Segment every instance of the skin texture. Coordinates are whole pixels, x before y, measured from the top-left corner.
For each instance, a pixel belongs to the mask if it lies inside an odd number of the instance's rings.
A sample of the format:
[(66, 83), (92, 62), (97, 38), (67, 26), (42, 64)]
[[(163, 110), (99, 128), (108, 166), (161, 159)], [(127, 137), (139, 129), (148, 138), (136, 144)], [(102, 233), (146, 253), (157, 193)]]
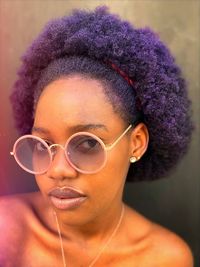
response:
[[(1, 246), (0, 263), (7, 267), (21, 266), (40, 267), (58, 267), (63, 266), (58, 235), (52, 211), (56, 211), (61, 228), (66, 259), (68, 266), (73, 267), (83, 267), (88, 266), (108, 239), (119, 219), (122, 207), (122, 195), (127, 172), (130, 164), (128, 159), (132, 156), (142, 157), (148, 147), (148, 131), (145, 125), (141, 123), (135, 128), (130, 130), (112, 150), (108, 152), (108, 159), (104, 168), (97, 173), (89, 175), (79, 173), (69, 165), (66, 160), (62, 149), (58, 150), (49, 169), (45, 174), (36, 176), (36, 180), (41, 192), (31, 193), (18, 196), (14, 196), (1, 200), (0, 209), (2, 215), (0, 226), (4, 233), (0, 238)], [(87, 131), (93, 133), (103, 140), (105, 144), (110, 144), (122, 133), (127, 126), (117, 114), (113, 112), (112, 106), (108, 102), (103, 92), (102, 86), (99, 81), (86, 79), (80, 76), (75, 76), (57, 80), (46, 87), (40, 97), (36, 109), (34, 125), (38, 129), (33, 131), (34, 135), (38, 136), (51, 143), (65, 144), (66, 140), (74, 133), (83, 130), (79, 125), (100, 124), (106, 126), (103, 128), (91, 128)], [(169, 231), (149, 221), (132, 209), (125, 205), (125, 213), (120, 228), (99, 259), (95, 266), (131, 267), (166, 267), (171, 266), (189, 267), (193, 266), (191, 253), (185, 242)], [(87, 197), (86, 201), (76, 209), (65, 211), (56, 210), (52, 205), (48, 196), (48, 191), (59, 186), (69, 186), (82, 191)]]

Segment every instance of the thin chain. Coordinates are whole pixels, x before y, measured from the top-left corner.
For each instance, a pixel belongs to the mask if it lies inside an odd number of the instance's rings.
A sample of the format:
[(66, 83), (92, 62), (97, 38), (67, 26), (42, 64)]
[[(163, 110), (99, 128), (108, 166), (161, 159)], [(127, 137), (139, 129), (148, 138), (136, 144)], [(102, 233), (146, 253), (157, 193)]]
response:
[[(124, 214), (124, 206), (123, 204), (121, 214), (117, 224), (112, 233), (104, 245), (100, 250), (98, 253), (89, 265), (88, 267), (91, 267), (95, 265), (95, 264), (98, 260), (102, 254), (105, 249), (108, 245), (117, 232), (121, 224)], [(54, 213), (56, 220), (57, 229), (59, 237), (61, 250), (62, 255), (63, 265), (65, 267), (67, 267), (65, 259), (65, 255), (63, 246), (63, 242), (61, 232), (60, 227), (57, 216), (56, 212), (54, 210)]]
[(57, 216), (56, 212), (54, 211), (55, 218), (56, 220), (56, 224), (59, 237), (61, 250), (62, 258), (63, 262), (63, 266), (66, 267), (67, 267), (66, 263), (65, 258), (64, 250), (62, 237), (61, 234), (60, 227)]
[(93, 260), (89, 265), (88, 267), (90, 267), (94, 266), (94, 265), (97, 261), (105, 249), (106, 247), (110, 242), (118, 230), (121, 224), (124, 214), (124, 206), (123, 204), (120, 217), (118, 222), (111, 235), (108, 239), (106, 243), (104, 245), (100, 250), (96, 256)]

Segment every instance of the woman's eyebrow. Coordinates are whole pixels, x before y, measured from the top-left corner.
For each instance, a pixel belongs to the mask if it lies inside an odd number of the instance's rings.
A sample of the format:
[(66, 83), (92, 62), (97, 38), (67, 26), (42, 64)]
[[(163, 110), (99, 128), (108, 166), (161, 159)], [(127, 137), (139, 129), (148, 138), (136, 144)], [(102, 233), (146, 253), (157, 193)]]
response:
[(32, 129), (31, 133), (32, 132), (34, 132), (46, 134), (50, 133), (49, 130), (45, 129), (45, 128), (33, 126)]
[(78, 124), (80, 125), (70, 126), (69, 125), (68, 129), (75, 132), (82, 131), (94, 130), (98, 129), (102, 129), (106, 131), (108, 131), (108, 129), (105, 125), (101, 124)]
[[(87, 131), (90, 130), (102, 129), (108, 132), (108, 128), (103, 124), (77, 124), (79, 125), (69, 126), (67, 129), (71, 132)], [(49, 134), (50, 132), (49, 130), (42, 127), (33, 126), (32, 131), (33, 132), (41, 133), (45, 134)]]

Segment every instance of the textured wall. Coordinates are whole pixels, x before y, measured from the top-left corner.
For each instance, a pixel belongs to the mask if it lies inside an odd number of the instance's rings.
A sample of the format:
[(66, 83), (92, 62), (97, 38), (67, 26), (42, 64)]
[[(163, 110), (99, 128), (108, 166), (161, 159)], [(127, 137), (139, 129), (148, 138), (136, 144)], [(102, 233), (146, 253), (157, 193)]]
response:
[(92, 0), (84, 1), (78, 0), (74, 1), (46, 0), (0, 0), (0, 23), (1, 27), (0, 38), (0, 121), (0, 195), (31, 191), (37, 188), (34, 182), (34, 178), (23, 172), (9, 155), (13, 143), (17, 136), (13, 123), (8, 97), (10, 93), (10, 89), (16, 77), (16, 71), (20, 64), (20, 56), (28, 45), (39, 32), (43, 26), (49, 19), (69, 13), (73, 7), (93, 8), (100, 4), (107, 4), (111, 10), (119, 14), (124, 18), (128, 19), (137, 27), (149, 26), (159, 33), (162, 40), (167, 43), (181, 66), (189, 84), (190, 96), (193, 102), (194, 118), (196, 124), (196, 128), (190, 150), (187, 155), (169, 179), (165, 179), (157, 182), (128, 185), (125, 191), (125, 200), (148, 217), (162, 224), (176, 232), (184, 238), (190, 245), (196, 258), (196, 266), (200, 266), (198, 260), (200, 248), (199, 244), (200, 208), (199, 199), (200, 193), (199, 164), (200, 154), (199, 149), (200, 145), (199, 138), (200, 91), (199, 86), (199, 53), (200, 31), (199, 27), (200, 23), (200, 2), (196, 0), (150, 0), (98, 1)]

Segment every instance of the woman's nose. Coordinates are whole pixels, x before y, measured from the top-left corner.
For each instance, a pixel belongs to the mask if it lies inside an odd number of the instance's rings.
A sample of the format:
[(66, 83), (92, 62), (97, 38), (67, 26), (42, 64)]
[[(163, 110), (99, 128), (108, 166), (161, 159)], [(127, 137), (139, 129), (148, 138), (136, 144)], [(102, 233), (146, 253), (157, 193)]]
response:
[(55, 150), (52, 156), (52, 161), (47, 172), (48, 177), (49, 177), (52, 179), (57, 179), (62, 180), (72, 178), (76, 178), (78, 174), (78, 173), (69, 163), (65, 155), (64, 149), (63, 149), (60, 147)]

